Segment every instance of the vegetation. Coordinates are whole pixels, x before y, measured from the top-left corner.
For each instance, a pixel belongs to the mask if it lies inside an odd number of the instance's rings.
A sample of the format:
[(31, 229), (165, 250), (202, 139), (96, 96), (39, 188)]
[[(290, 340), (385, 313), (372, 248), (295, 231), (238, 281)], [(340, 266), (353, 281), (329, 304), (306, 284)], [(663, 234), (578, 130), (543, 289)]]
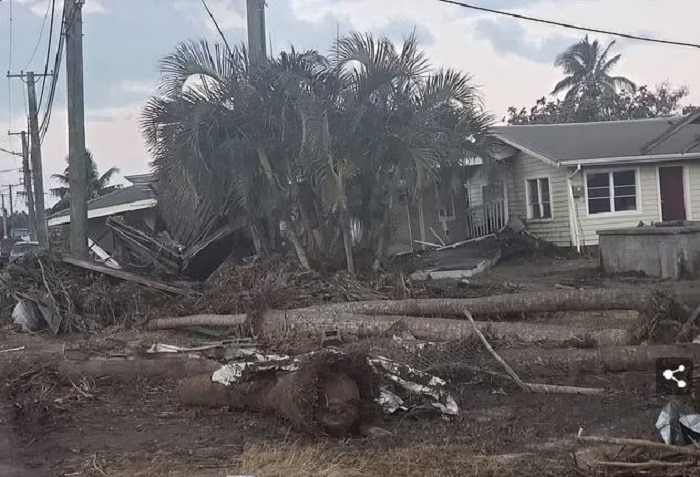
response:
[(162, 215), (179, 240), (187, 246), (211, 231), (243, 219), (259, 254), (267, 254), (279, 248), (281, 233), (292, 245), (301, 264), (307, 269), (343, 256), (348, 272), (354, 272), (354, 249), (372, 250), (375, 270), (381, 263), (390, 231), (395, 197), (400, 192), (417, 198), (435, 183), (449, 181), (460, 174), (463, 158), (476, 153), (488, 158), (490, 117), (482, 112), (478, 95), (468, 76), (453, 70), (432, 70), (416, 39), (410, 36), (398, 49), (387, 39), (356, 33), (338, 40), (329, 58), (313, 51), (301, 52), (292, 49), (260, 64), (251, 63), (243, 46), (230, 49), (202, 41), (182, 44), (162, 61), (162, 81), (157, 95), (150, 100), (142, 116), (142, 130), (152, 153), (158, 182), (170, 184), (158, 190)]
[[(110, 182), (119, 171), (115, 166), (100, 174), (91, 152), (87, 150), (86, 171), (88, 177), (87, 184), (87, 194), (88, 200), (102, 196), (112, 192), (121, 187), (117, 185), (110, 185)], [(51, 193), (60, 199), (52, 208), (51, 211), (55, 212), (66, 209), (70, 206), (69, 169), (67, 165), (63, 174), (56, 174), (52, 175), (52, 179), (56, 180), (62, 185), (51, 189)]]
[[(638, 87), (628, 77), (614, 76), (613, 71), (620, 61), (621, 54), (609, 57), (614, 41), (603, 48), (596, 39), (591, 42), (587, 36), (557, 56), (555, 65), (563, 70), (565, 76), (555, 87), (552, 93), (556, 99), (549, 100), (545, 97), (538, 99), (533, 107), (527, 108), (509, 107), (506, 119), (509, 124), (544, 124), (639, 119), (670, 116), (688, 113), (690, 107), (682, 105), (688, 94), (687, 88), (675, 88), (668, 84), (660, 84), (654, 91), (645, 86)], [(563, 99), (556, 98), (560, 93), (564, 93)]]

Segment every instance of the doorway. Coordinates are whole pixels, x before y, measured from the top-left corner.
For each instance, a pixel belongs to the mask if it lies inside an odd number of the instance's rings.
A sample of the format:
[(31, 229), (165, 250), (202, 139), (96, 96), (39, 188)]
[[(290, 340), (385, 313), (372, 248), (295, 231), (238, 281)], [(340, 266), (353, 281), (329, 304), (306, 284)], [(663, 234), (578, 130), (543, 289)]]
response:
[(661, 206), (661, 215), (662, 221), (686, 220), (687, 216), (685, 194), (684, 166), (670, 166), (668, 167), (659, 167), (658, 172), (659, 186)]

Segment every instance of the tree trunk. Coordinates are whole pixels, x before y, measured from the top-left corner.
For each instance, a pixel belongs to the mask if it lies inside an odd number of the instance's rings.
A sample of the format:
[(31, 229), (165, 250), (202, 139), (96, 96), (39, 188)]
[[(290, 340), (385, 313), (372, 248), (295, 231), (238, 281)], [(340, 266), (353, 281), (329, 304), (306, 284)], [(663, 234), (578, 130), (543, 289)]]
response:
[[(465, 339), (473, 334), (473, 328), (468, 321), (438, 318), (424, 318), (405, 316), (368, 316), (342, 312), (320, 312), (309, 308), (307, 309), (280, 311), (270, 310), (264, 313), (262, 322), (257, 331), (268, 337), (287, 336), (320, 338), (325, 331), (335, 330), (346, 336), (383, 336), (389, 331), (400, 320), (416, 338), (429, 341), (452, 341)], [(518, 340), (524, 342), (550, 341), (555, 342), (593, 340), (599, 346), (626, 344), (632, 342), (632, 334), (626, 329), (614, 329), (596, 330), (584, 327), (572, 327), (568, 325), (556, 325), (522, 322), (477, 322), (477, 327), (497, 338)], [(193, 326), (237, 326), (245, 323), (245, 315), (196, 315), (187, 317), (153, 319), (147, 325), (148, 330), (171, 329)]]
[(393, 190), (390, 186), (389, 195), (389, 203), (384, 209), (382, 219), (380, 224), (377, 245), (375, 252), (374, 260), (371, 267), (373, 271), (377, 271), (380, 269), (382, 260), (384, 256), (386, 246), (385, 245), (387, 238), (390, 219), (393, 206)]
[(347, 212), (343, 212), (341, 219), (341, 223), (343, 240), (344, 250), (346, 260), (347, 272), (352, 275), (355, 273), (353, 251), (352, 248), (352, 236), (351, 225), (349, 217)]
[(526, 369), (531, 373), (537, 374), (537, 368), (541, 367), (545, 372), (554, 368), (569, 370), (570, 374), (575, 374), (580, 372), (597, 373), (605, 372), (654, 371), (657, 359), (670, 356), (674, 357), (692, 359), (696, 364), (700, 363), (700, 344), (685, 344), (683, 345), (648, 345), (603, 347), (594, 350), (588, 349), (547, 349), (535, 348), (499, 350), (499, 354), (516, 369)]
[(150, 320), (146, 326), (146, 330), (158, 330), (184, 328), (194, 326), (220, 326), (229, 327), (245, 325), (247, 316), (245, 314), (229, 315), (204, 314), (196, 315), (168, 318), (159, 318)]
[(260, 232), (256, 224), (251, 224), (249, 229), (255, 250), (257, 255), (261, 257), (265, 257), (269, 255), (269, 251), (267, 245), (265, 241), (261, 236)]
[(647, 289), (622, 289), (561, 290), (499, 295), (470, 299), (416, 299), (342, 303), (317, 307), (318, 311), (338, 311), (368, 315), (399, 315), (428, 316), (432, 315), (447, 316), (462, 316), (465, 309), (476, 315), (491, 314), (569, 311), (618, 310), (634, 310), (645, 311), (652, 303), (652, 293)]
[(293, 223), (291, 221), (287, 223), (287, 234), (294, 248), (297, 255), (299, 261), (302, 267), (308, 270), (312, 270), (311, 266), (310, 266), (306, 252), (301, 243), (293, 227)]

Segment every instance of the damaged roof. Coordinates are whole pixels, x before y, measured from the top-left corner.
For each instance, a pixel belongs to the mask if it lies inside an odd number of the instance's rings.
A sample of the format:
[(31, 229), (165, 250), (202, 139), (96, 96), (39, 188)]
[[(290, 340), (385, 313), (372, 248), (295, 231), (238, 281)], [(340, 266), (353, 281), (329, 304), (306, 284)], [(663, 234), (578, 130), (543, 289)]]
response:
[[(152, 177), (149, 173), (136, 176), (125, 176), (133, 185), (119, 189), (113, 192), (97, 198), (88, 201), (88, 218), (102, 217), (119, 214), (130, 211), (145, 209), (155, 207), (156, 203), (155, 194), (151, 185)], [(66, 209), (48, 217), (48, 226), (54, 226), (70, 223), (70, 210)]]
[(700, 112), (684, 117), (672, 117), (621, 121), (513, 126), (501, 126), (493, 128), (495, 135), (505, 143), (531, 155), (550, 163), (567, 165), (591, 162), (616, 162), (652, 160), (671, 160), (700, 158)]

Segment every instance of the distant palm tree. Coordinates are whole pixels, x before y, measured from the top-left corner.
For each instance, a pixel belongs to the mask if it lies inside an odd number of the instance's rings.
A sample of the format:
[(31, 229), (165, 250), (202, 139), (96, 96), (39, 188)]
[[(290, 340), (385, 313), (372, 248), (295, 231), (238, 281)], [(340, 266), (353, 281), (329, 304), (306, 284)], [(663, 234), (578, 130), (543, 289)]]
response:
[[(96, 164), (90, 151), (86, 151), (86, 171), (88, 179), (87, 182), (87, 196), (88, 200), (102, 196), (112, 192), (120, 188), (120, 185), (109, 185), (115, 174), (119, 172), (118, 168), (112, 167), (100, 175)], [(60, 187), (52, 188), (50, 192), (60, 200), (52, 207), (52, 211), (56, 212), (68, 208), (70, 203), (69, 172), (69, 168), (67, 165), (63, 174), (56, 174), (52, 175), (52, 179), (56, 180), (62, 184)]]
[(631, 91), (636, 90), (636, 86), (630, 79), (620, 76), (612, 76), (611, 74), (621, 58), (620, 53), (611, 58), (607, 57), (615, 42), (611, 42), (603, 49), (601, 44), (596, 40), (591, 42), (587, 36), (585, 38), (573, 45), (557, 56), (555, 65), (562, 68), (567, 76), (554, 87), (553, 96), (566, 91), (565, 101), (571, 101), (577, 99), (589, 99), (604, 96), (612, 96), (620, 90)]

